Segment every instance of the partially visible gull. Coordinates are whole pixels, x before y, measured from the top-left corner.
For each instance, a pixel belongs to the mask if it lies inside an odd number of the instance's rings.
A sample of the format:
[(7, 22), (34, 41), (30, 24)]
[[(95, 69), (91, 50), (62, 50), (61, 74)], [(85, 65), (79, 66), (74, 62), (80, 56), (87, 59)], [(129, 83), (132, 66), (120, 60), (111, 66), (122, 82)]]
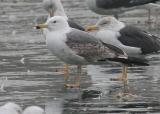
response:
[[(143, 4), (144, 5), (146, 5), (142, 7), (148, 8), (150, 6), (154, 7), (158, 5), (153, 4), (158, 1), (160, 0), (86, 0), (88, 5), (91, 10), (98, 14), (107, 15), (117, 14), (122, 13), (126, 11), (131, 10), (137, 8), (141, 8)], [(137, 6), (139, 7), (134, 7)]]
[(97, 22), (96, 25), (86, 27), (86, 31), (91, 31), (95, 30), (95, 36), (105, 43), (108, 43), (112, 45), (116, 46), (121, 49), (125, 51), (128, 55), (134, 56), (155, 53), (159, 51), (160, 49), (160, 38), (157, 37), (140, 29), (133, 26), (127, 25), (113, 17), (104, 17)]
[(63, 16), (68, 22), (70, 26), (70, 27), (78, 29), (84, 31), (84, 28), (78, 24), (76, 23), (72, 20), (68, 18), (64, 10), (63, 5), (62, 6), (61, 0), (43, 0), (43, 6), (45, 10), (49, 13), (49, 18), (55, 16)]
[(0, 114), (22, 114), (22, 110), (20, 106), (19, 105), (12, 102), (9, 102), (4, 105), (0, 107)]
[(49, 50), (60, 59), (66, 63), (68, 64), (77, 65), (77, 72), (76, 83), (74, 84), (66, 84), (67, 87), (79, 87), (80, 85), (81, 65), (96, 64), (107, 64), (108, 60), (113, 61), (120, 62), (124, 64), (126, 64), (123, 70), (123, 75), (124, 83), (126, 83), (127, 71), (127, 65), (129, 64), (148, 65), (145, 60), (137, 58), (131, 58), (126, 55), (122, 50), (112, 45), (104, 44), (98, 40), (98, 39), (91, 35), (86, 32), (71, 28), (67, 22), (66, 19), (61, 16), (55, 16), (51, 18), (44, 24), (38, 25), (40, 29), (41, 28), (47, 28), (48, 32), (46, 36), (46, 43), (47, 45)]
[(41, 107), (35, 106), (30, 106), (28, 107), (24, 110), (22, 114), (45, 114), (44, 108), (43, 110)]

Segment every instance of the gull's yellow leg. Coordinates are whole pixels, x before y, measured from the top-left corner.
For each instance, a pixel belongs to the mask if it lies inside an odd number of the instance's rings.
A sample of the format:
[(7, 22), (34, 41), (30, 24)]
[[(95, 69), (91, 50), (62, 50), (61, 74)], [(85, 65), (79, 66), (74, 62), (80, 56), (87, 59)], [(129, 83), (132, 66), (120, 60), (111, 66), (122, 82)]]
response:
[(81, 74), (82, 70), (82, 66), (80, 65), (78, 65), (77, 68), (77, 74), (75, 82), (76, 85), (80, 87)]
[[(65, 80), (66, 78), (67, 77), (68, 79), (69, 74), (69, 65), (67, 64), (65, 64), (63, 68), (60, 68), (56, 69), (56, 72), (59, 72), (65, 75)], [(68, 76), (66, 76), (67, 74)]]
[(123, 76), (123, 81), (125, 86), (128, 85), (128, 74), (127, 76), (128, 70), (128, 66), (129, 65), (125, 64), (122, 66), (124, 67)]
[(65, 84), (67, 84), (69, 77), (69, 66), (70, 65), (66, 64), (65, 63), (63, 71), (65, 82)]
[(129, 86), (128, 85), (128, 78), (127, 74), (128, 70), (128, 66), (129, 65), (125, 64), (122, 66), (124, 67), (123, 72), (123, 79), (124, 89), (122, 93), (119, 93), (117, 97), (121, 99), (121, 100), (130, 101), (136, 99), (134, 98), (138, 98), (138, 96), (137, 95), (132, 93), (130, 90)]
[(68, 88), (79, 88), (80, 87), (80, 83), (81, 69), (82, 69), (80, 64), (79, 66), (78, 64), (77, 69), (77, 75), (75, 81), (75, 83), (73, 84), (65, 84), (65, 87)]

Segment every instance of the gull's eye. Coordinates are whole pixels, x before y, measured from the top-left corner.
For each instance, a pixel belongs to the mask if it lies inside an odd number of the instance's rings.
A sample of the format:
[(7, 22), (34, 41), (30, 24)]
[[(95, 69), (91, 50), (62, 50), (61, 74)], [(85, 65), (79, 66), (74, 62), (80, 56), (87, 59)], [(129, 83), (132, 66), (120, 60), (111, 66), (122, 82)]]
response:
[(53, 23), (57, 23), (57, 21), (53, 21)]
[(109, 21), (105, 21), (103, 22), (102, 22), (98, 25), (104, 26), (110, 24), (110, 22)]
[(110, 22), (105, 22), (102, 24), (108, 24)]
[(102, 23), (104, 25), (109, 23), (110, 22), (106, 21)]

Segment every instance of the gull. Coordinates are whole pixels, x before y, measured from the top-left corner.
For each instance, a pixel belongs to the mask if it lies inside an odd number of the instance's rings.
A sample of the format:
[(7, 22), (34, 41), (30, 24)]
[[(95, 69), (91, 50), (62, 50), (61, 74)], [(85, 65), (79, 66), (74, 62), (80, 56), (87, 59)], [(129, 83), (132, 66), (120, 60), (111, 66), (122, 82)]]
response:
[[(160, 49), (160, 38), (155, 36), (140, 29), (130, 25), (126, 25), (122, 22), (113, 17), (104, 17), (97, 22), (96, 25), (94, 25), (86, 27), (86, 31), (92, 31), (92, 35), (94, 33), (95, 36), (103, 42), (106, 43), (113, 45), (123, 50), (130, 56), (139, 57), (139, 56), (144, 57), (148, 54), (157, 53)], [(120, 75), (118, 78), (112, 79), (115, 80), (121, 80), (123, 76)]]
[(28, 107), (24, 110), (22, 114), (45, 114), (44, 108), (43, 110), (41, 107), (37, 106), (30, 106)]
[(116, 46), (121, 49), (125, 51), (128, 55), (133, 55), (131, 56), (138, 55), (144, 55), (158, 52), (160, 49), (160, 38), (149, 33), (143, 30), (138, 28), (131, 25), (124, 25), (126, 24), (118, 20), (114, 17), (109, 16), (101, 19), (95, 24), (97, 25), (93, 25), (86, 27), (86, 31), (94, 31), (97, 38), (98, 38), (105, 43), (108, 43), (112, 45)]
[[(68, 18), (64, 10), (63, 6), (61, 2), (61, 0), (43, 0), (43, 5), (44, 9), (48, 12), (48, 19), (54, 16), (63, 16), (68, 22), (70, 26), (70, 27), (78, 29), (84, 31), (85, 29), (80, 25), (76, 23), (72, 20)], [(63, 73), (65, 77), (65, 81), (68, 77), (69, 73), (69, 67), (66, 63), (64, 66)], [(43, 31), (45, 37), (48, 31), (47, 30), (47, 29), (44, 28)]]
[(23, 56), (20, 60), (21, 63), (24, 64), (25, 64), (25, 58)]
[[(158, 7), (160, 6), (156, 4), (154, 3), (160, 0), (86, 0), (87, 4), (91, 10), (98, 14), (106, 15), (110, 15), (115, 14), (115, 17), (118, 17), (118, 14), (123, 13), (126, 11), (127, 11), (139, 8), (143, 8), (147, 9), (151, 7), (155, 7), (159, 6)], [(138, 7), (135, 7), (136, 6)]]
[(20, 106), (19, 105), (12, 102), (9, 102), (4, 105), (0, 107), (0, 114), (22, 114), (22, 110)]
[(72, 20), (68, 18), (64, 10), (63, 6), (61, 2), (61, 0), (43, 0), (43, 5), (44, 9), (48, 12), (49, 16), (48, 14), (48, 18), (55, 16), (63, 16), (68, 22), (70, 26), (70, 27), (78, 29), (84, 31), (85, 29), (80, 25), (76, 23)]
[(130, 64), (144, 65), (148, 65), (149, 64), (145, 60), (138, 58), (131, 58), (127, 56), (125, 52), (118, 48), (112, 45), (105, 43), (105, 44), (93, 36), (89, 34), (86, 32), (75, 29), (70, 27), (67, 21), (64, 17), (60, 16), (55, 16), (51, 18), (44, 24), (42, 24), (38, 25), (38, 28), (46, 28), (48, 29), (48, 33), (46, 35), (46, 43), (49, 50), (61, 60), (68, 64), (77, 65), (77, 73), (76, 80), (74, 84), (65, 84), (66, 87), (80, 87), (80, 83), (81, 67), (82, 65), (86, 65), (93, 64), (93, 65), (98, 64), (107, 64), (108, 61), (113, 61), (120, 62), (125, 65), (124, 69), (123, 70), (123, 75), (124, 81), (123, 79), (124, 85), (127, 81), (125, 80), (127, 76), (127, 65)]

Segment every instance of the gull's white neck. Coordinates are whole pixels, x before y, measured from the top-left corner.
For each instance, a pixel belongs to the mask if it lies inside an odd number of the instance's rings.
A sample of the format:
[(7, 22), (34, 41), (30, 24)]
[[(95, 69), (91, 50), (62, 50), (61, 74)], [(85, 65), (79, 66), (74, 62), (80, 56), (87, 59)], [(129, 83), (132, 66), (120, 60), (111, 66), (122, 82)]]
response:
[(54, 47), (54, 49), (57, 49), (57, 47), (62, 48), (63, 46), (64, 45), (65, 45), (66, 40), (67, 42), (67, 38), (65, 34), (68, 33), (70, 33), (68, 32), (72, 29), (68, 28), (67, 29), (63, 29), (54, 31), (49, 31), (46, 38), (46, 42), (49, 48), (52, 50), (52, 47)]

